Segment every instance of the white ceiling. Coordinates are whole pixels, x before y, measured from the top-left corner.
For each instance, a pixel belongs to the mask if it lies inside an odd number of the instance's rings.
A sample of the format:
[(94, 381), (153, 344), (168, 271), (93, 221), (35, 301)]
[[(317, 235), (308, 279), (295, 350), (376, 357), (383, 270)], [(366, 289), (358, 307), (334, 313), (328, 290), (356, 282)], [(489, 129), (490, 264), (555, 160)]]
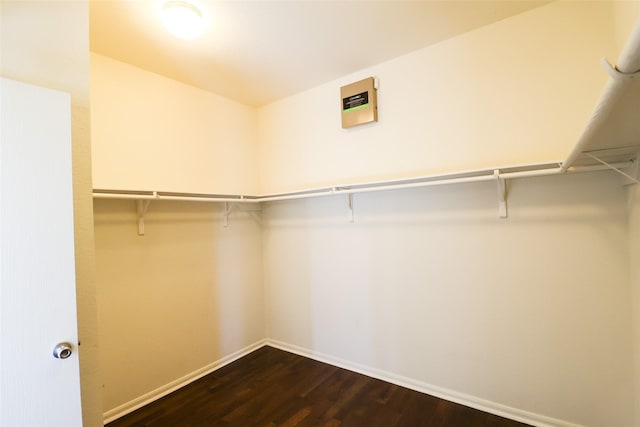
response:
[(177, 39), (164, 30), (157, 16), (164, 0), (90, 0), (90, 46), (92, 51), (253, 106), (260, 106), (471, 30), (548, 3), (544, 1), (499, 0), (445, 1), (326, 1), (300, 0), (278, 1), (227, 1), (191, 0), (203, 13), (208, 21), (208, 30), (200, 39), (189, 41)]

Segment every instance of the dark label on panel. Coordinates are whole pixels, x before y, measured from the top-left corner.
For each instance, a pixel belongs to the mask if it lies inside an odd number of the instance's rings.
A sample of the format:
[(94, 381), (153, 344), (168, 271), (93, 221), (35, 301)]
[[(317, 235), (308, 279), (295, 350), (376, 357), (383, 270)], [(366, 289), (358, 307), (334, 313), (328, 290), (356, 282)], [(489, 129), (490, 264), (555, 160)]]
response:
[(344, 112), (367, 107), (369, 102), (368, 91), (366, 91), (361, 93), (347, 97), (342, 99), (343, 105), (343, 112)]

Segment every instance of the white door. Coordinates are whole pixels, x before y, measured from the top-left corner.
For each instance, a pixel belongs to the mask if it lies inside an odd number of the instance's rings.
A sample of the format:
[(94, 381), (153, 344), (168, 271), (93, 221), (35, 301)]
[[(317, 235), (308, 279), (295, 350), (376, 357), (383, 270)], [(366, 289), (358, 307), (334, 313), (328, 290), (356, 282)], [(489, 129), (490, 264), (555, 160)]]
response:
[[(75, 286), (71, 164), (71, 132), (70, 99), (68, 94), (0, 78), (0, 340), (0, 427), (73, 427), (82, 425), (81, 416)], [(67, 358), (55, 358), (53, 353), (57, 343), (70, 343), (72, 352)], [(68, 355), (69, 351), (61, 351), (63, 357)]]

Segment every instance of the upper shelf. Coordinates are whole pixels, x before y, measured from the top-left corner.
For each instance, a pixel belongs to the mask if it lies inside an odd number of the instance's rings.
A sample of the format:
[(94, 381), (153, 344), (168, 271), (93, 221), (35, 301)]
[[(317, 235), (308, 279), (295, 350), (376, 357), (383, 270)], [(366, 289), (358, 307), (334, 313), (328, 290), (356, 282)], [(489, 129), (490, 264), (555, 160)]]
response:
[(450, 174), (428, 176), (406, 179), (371, 182), (320, 188), (276, 194), (254, 195), (203, 194), (150, 191), (94, 190), (93, 198), (132, 199), (136, 201), (138, 213), (138, 235), (144, 235), (145, 231), (144, 216), (151, 200), (174, 200), (204, 202), (221, 202), (225, 204), (223, 216), (225, 228), (228, 223), (228, 216), (232, 209), (228, 203), (244, 204), (308, 198), (344, 194), (348, 196), (348, 207), (350, 211), (351, 221), (353, 223), (353, 194), (357, 193), (422, 187), (438, 185), (493, 181), (497, 185), (498, 211), (500, 218), (507, 218), (507, 202), (506, 179), (540, 176), (555, 175), (570, 172), (577, 172), (598, 170), (613, 168), (630, 178), (634, 179), (618, 169), (631, 166), (633, 162), (571, 167), (564, 170), (560, 162), (551, 163), (479, 170)]
[(640, 22), (638, 22), (618, 59), (616, 67), (603, 60), (603, 64), (610, 77), (589, 122), (573, 150), (563, 164), (563, 170), (573, 166), (579, 166), (631, 161), (635, 159), (640, 147)]
[[(561, 174), (567, 172), (585, 172), (605, 169), (609, 167), (602, 165), (575, 166), (563, 171), (561, 162), (526, 165), (469, 171), (449, 174), (435, 175), (404, 179), (340, 185), (274, 194), (252, 195), (183, 193), (156, 191), (138, 191), (103, 189), (94, 189), (93, 198), (114, 199), (155, 200), (175, 200), (205, 202), (241, 203), (255, 203), (316, 197), (332, 195), (349, 194), (398, 189), (424, 187), (438, 185), (493, 181), (500, 183), (508, 179)], [(609, 165), (618, 168), (631, 167), (632, 161), (614, 163)]]

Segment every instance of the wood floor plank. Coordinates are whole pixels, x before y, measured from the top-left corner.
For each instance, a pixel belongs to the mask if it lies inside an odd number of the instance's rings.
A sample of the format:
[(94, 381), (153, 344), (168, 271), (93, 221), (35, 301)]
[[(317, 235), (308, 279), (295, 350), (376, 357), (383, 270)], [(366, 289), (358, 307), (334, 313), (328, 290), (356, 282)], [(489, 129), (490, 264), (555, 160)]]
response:
[(420, 427), (527, 427), (523, 424), (460, 405), (363, 375), (266, 346), (150, 404), (108, 424), (107, 427), (335, 427)]

